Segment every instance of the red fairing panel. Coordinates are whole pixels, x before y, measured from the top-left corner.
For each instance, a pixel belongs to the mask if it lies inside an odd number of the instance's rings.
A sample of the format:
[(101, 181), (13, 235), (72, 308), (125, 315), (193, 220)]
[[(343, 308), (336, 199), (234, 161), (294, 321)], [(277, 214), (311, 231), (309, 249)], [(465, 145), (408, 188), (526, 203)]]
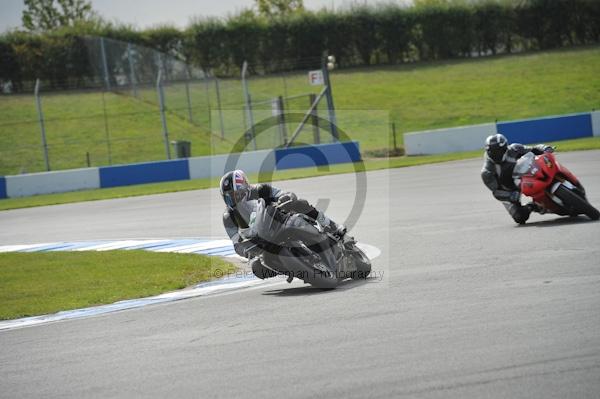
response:
[(556, 162), (553, 154), (549, 153), (534, 157), (537, 168), (533, 175), (526, 175), (522, 176), (521, 186), (521, 190), (523, 194), (532, 198), (537, 203), (543, 204), (545, 208), (551, 211), (557, 210), (558, 206), (547, 196), (546, 191), (555, 180), (556, 173), (560, 173), (559, 165)]

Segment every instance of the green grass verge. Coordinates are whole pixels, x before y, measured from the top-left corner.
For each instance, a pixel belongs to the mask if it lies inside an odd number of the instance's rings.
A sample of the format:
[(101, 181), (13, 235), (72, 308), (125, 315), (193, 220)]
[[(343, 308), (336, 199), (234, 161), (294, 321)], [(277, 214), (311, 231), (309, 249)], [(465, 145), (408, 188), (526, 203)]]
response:
[[(577, 112), (600, 109), (600, 46), (592, 46), (559, 50), (461, 60), (382, 67), (333, 70), (332, 80), (339, 125), (352, 139), (360, 141), (363, 151), (390, 146), (389, 120), (395, 121), (401, 145), (403, 132)], [(126, 93), (98, 93), (44, 94), (43, 101), (51, 165), (54, 170), (86, 166), (86, 152), (90, 153), (91, 165), (108, 165), (108, 148), (105, 138), (110, 137), (113, 164), (165, 159), (165, 154), (155, 88), (140, 89), (138, 99)], [(225, 141), (215, 137), (220, 134), (219, 119), (215, 103), (216, 93), (212, 84), (207, 98), (204, 83), (193, 83), (190, 88), (193, 120), (189, 121), (186, 91), (184, 85), (172, 85), (165, 89), (168, 127), (173, 140), (192, 140), (192, 153), (196, 156), (212, 153), (227, 153), (243, 131), (242, 88), (239, 80), (222, 80), (220, 97), (224, 108), (238, 111), (224, 113)], [(45, 170), (34, 100), (32, 95), (0, 96), (0, 175), (15, 174)], [(254, 77), (249, 80), (249, 87), (255, 106), (255, 121), (272, 114), (270, 102), (263, 102), (282, 94), (290, 96), (319, 91), (319, 87), (308, 86), (306, 72), (286, 76)], [(286, 102), (287, 110), (307, 110), (309, 97), (303, 96)], [(260, 147), (271, 147), (278, 143), (274, 128), (258, 139)], [(312, 127), (308, 126), (300, 133), (299, 141), (312, 142)], [(319, 115), (325, 115), (325, 108), (320, 106)], [(370, 110), (367, 114), (356, 110)], [(296, 127), (288, 125), (288, 132)]]
[[(29, 197), (4, 199), (0, 200), (0, 211), (21, 208), (89, 201), (184, 191), (218, 187), (219, 178), (212, 179), (201, 179), (170, 182), (91, 190), (54, 194), (41, 195)], [(481, 157), (483, 152), (479, 151), (423, 156), (406, 156), (394, 158), (374, 159), (365, 159), (364, 164), (365, 170), (373, 170), (414, 166), (418, 165)], [(252, 174), (248, 177), (255, 182), (266, 182), (354, 172), (358, 166), (352, 164), (340, 164), (327, 167), (314, 167), (280, 171), (276, 171), (271, 174)], [(557, 146), (559, 152), (600, 149), (600, 137), (587, 138), (549, 143)]]
[[(45, 127), (51, 170), (86, 167), (88, 152), (91, 166), (139, 162), (166, 159), (161, 122), (155, 91), (151, 89), (143, 89), (138, 98), (125, 93), (111, 92), (98, 92), (42, 93), (42, 105), (45, 118)], [(34, 99), (31, 94), (0, 96), (0, 175), (45, 171), (40, 129)], [(196, 156), (225, 152), (231, 148), (230, 144), (210, 135), (209, 126), (187, 119), (187, 109), (183, 109), (173, 100), (167, 106), (166, 119), (170, 140), (188, 140), (193, 142), (193, 151)], [(206, 113), (199, 103), (194, 110)]]
[[(390, 140), (388, 120), (396, 122), (397, 129), (400, 133), (491, 122), (587, 111), (600, 108), (600, 46), (590, 46), (541, 52), (415, 64), (334, 70), (331, 76), (339, 124), (353, 139), (361, 142), (361, 149), (366, 150), (388, 147)], [(270, 99), (274, 92), (293, 94), (309, 91), (304, 73), (288, 77), (284, 86), (280, 76), (249, 80), (249, 88), (254, 100)], [(290, 108), (303, 110), (307, 99), (300, 98), (291, 102)], [(310, 142), (311, 131), (300, 134), (304, 142)], [(357, 110), (371, 110), (372, 116), (357, 112)], [(326, 111), (319, 109), (321, 116)], [(402, 134), (398, 138), (402, 144)]]
[(108, 251), (104, 252), (58, 252), (36, 253), (0, 253), (0, 319), (10, 319), (52, 313), (59, 311), (112, 303), (120, 300), (145, 297), (159, 294), (167, 291), (179, 289), (210, 279), (218, 275), (217, 270), (226, 273), (235, 271), (234, 266), (217, 258), (193, 254), (154, 253), (143, 251)]

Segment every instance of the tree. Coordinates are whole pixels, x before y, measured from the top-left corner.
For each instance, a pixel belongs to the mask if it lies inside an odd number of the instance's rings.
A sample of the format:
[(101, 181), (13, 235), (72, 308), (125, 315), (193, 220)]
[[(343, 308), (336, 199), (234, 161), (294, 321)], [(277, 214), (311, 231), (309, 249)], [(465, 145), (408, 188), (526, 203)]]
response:
[(258, 10), (259, 14), (268, 17), (280, 16), (292, 14), (293, 12), (304, 11), (303, 0), (255, 0)]
[(73, 26), (82, 21), (88, 21), (95, 18), (96, 14), (92, 9), (91, 2), (84, 0), (24, 0), (25, 8), (22, 14), (22, 22), (24, 27), (31, 31), (49, 31), (60, 27)]

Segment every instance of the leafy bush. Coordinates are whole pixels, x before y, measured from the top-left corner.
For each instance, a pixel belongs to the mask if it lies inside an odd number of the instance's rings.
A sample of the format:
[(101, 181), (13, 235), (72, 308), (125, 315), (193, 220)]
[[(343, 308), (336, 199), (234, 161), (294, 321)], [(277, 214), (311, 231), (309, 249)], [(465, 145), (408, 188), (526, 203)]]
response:
[(319, 58), (325, 51), (336, 56), (339, 67), (426, 60), (435, 60), (534, 50), (600, 42), (600, 0), (526, 0), (516, 1), (488, 0), (482, 2), (459, 3), (441, 1), (418, 2), (412, 7), (390, 4), (373, 7), (357, 6), (335, 12), (324, 10), (316, 12), (300, 11), (280, 16), (264, 17), (246, 11), (223, 20), (212, 18), (195, 20), (186, 30), (165, 26), (140, 31), (128, 26), (117, 26), (96, 21), (87, 22), (41, 34), (13, 31), (0, 35), (0, 82), (12, 82), (13, 90), (24, 90), (24, 82), (44, 79), (51, 86), (86, 85), (93, 77), (82, 36), (100, 36), (147, 46), (197, 65), (218, 75), (237, 76), (243, 61), (248, 61), (252, 72), (271, 72), (319, 66)]

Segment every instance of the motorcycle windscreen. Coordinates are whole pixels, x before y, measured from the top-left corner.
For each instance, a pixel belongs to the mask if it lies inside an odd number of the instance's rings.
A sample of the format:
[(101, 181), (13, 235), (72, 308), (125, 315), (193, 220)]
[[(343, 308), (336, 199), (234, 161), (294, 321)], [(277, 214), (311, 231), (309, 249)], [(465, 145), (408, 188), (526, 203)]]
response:
[(535, 164), (535, 156), (532, 152), (528, 152), (520, 158), (518, 160), (513, 170), (513, 178), (518, 178), (524, 175), (531, 174), (535, 174), (531, 171)]
[(236, 208), (236, 217), (238, 218), (237, 222), (238, 226), (242, 228), (246, 228), (250, 227), (253, 223), (253, 217), (255, 213), (258, 204), (256, 200), (252, 200), (250, 201), (243, 201), (237, 204)]

